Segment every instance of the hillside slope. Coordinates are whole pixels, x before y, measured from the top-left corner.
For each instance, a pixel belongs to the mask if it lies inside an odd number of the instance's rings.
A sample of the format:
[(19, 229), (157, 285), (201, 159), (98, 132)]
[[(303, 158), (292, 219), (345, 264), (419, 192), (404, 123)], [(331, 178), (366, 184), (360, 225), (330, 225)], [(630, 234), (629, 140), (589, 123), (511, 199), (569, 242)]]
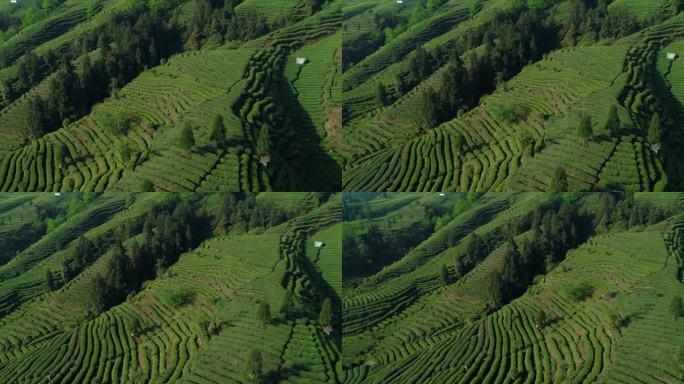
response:
[[(282, 1), (283, 14), (259, 1), (240, 1), (176, 0), (137, 2), (122, 0), (59, 0), (48, 10), (24, 0), (4, 11), (11, 22), (24, 20), (7, 31), (17, 31), (5, 41), (0, 40), (0, 131), (0, 190), (5, 191), (261, 191), (339, 191), (341, 171), (336, 153), (341, 126), (340, 113), (339, 47), (340, 5), (335, 2), (319, 2), (314, 10), (302, 1)], [(20, 15), (38, 10), (46, 15), (31, 23)], [(77, 77), (75, 89), (62, 84)], [(309, 64), (295, 64), (300, 55), (307, 59)]]
[[(344, 159), (343, 186), (347, 191), (551, 191), (557, 189), (559, 179), (567, 180), (562, 190), (579, 191), (612, 190), (637, 191), (681, 191), (683, 178), (682, 155), (682, 103), (678, 72), (682, 60), (667, 60), (667, 52), (681, 55), (683, 14), (667, 1), (604, 1), (560, 0), (556, 1), (462, 0), (377, 4), (360, 0), (343, 9), (343, 46), (350, 47), (349, 60), (344, 62)], [(586, 119), (589, 133), (578, 132)], [(361, 41), (372, 41), (363, 47)]]
[[(539, 193), (485, 194), (473, 202), (473, 206), (378, 272), (355, 281), (355, 286), (343, 293), (343, 351), (346, 383), (532, 383), (678, 383), (684, 380), (682, 353), (684, 346), (683, 310), (672, 307), (684, 294), (682, 277), (681, 212), (684, 197), (680, 194), (639, 194), (633, 197), (602, 194), (564, 194), (561, 198)], [(390, 195), (370, 201), (372, 205), (399, 199)]]
[[(341, 345), (338, 319), (339, 301), (330, 272), (341, 268), (339, 255), (321, 263), (306, 256), (313, 233), (335, 227), (341, 218), (340, 196), (324, 197), (303, 193), (287, 195), (265, 194), (247, 196), (208, 194), (184, 197), (174, 194), (108, 194), (86, 197), (70, 193), (59, 196), (32, 195), (22, 200), (0, 195), (0, 217), (3, 237), (39, 206), (69, 209), (54, 229), (0, 265), (0, 378), (1, 382), (120, 383), (242, 383), (258, 379), (269, 382), (306, 383), (338, 383)], [(322, 320), (326, 300), (332, 303), (332, 320)], [(268, 303), (272, 317), (266, 318), (259, 314)], [(260, 355), (257, 369), (253, 358), (254, 353)], [(339, 244), (333, 235), (325, 240)]]

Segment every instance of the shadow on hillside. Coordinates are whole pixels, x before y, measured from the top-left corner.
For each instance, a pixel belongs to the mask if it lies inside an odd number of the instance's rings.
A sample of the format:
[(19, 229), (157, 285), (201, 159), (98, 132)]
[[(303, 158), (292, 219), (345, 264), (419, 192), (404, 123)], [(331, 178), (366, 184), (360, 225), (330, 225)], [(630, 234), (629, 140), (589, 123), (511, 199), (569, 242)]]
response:
[[(656, 70), (652, 78), (653, 85), (666, 113), (664, 134), (664, 146), (666, 150), (663, 154), (665, 158), (663, 160), (668, 178), (668, 190), (677, 191), (684, 188), (684, 171), (678, 166), (683, 158), (684, 160), (684, 128), (681, 124), (682, 119), (684, 119), (684, 106), (681, 101), (674, 96), (671, 89), (661, 73)], [(668, 154), (675, 159), (667, 159)]]
[[(299, 181), (306, 191), (337, 191), (342, 189), (342, 170), (340, 166), (321, 144), (322, 141), (311, 118), (297, 98), (288, 80), (282, 80), (279, 84), (276, 93), (288, 115), (292, 118), (289, 129), (297, 131), (305, 141), (301, 147), (303, 153), (297, 158), (289, 159), (288, 164), (291, 168), (297, 170)], [(319, 173), (324, 165), (327, 169), (325, 173), (329, 175), (335, 175), (335, 181), (328, 180)], [(286, 159), (289, 153), (281, 153)]]
[(159, 324), (151, 324), (141, 328), (141, 333), (144, 333), (142, 334), (153, 332), (161, 328)]
[[(237, 148), (241, 146), (244, 148), (249, 147), (249, 143), (241, 138), (231, 138), (226, 140), (225, 144), (222, 146), (224, 149)], [(216, 153), (217, 151), (215, 146), (208, 144), (201, 146), (194, 147), (194, 151), (201, 154)]]
[(279, 382), (283, 380), (287, 380), (291, 377), (296, 376), (301, 373), (305, 372), (309, 370), (304, 364), (295, 364), (291, 366), (283, 366), (279, 368), (281, 369), (269, 371), (266, 375), (266, 383), (274, 383)]

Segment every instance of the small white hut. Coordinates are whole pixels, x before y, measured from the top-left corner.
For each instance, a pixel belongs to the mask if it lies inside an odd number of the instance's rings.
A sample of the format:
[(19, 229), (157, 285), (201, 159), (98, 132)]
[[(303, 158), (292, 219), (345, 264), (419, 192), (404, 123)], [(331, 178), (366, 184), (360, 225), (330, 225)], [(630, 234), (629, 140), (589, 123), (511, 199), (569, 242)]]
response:
[(674, 60), (678, 59), (678, 55), (677, 53), (669, 52), (667, 54), (667, 59), (670, 60)]
[(397, 4), (403, 4), (403, 0), (397, 0), (397, 2), (396, 0)]
[(314, 241), (314, 247), (317, 248), (322, 248), (324, 246), (324, 242), (320, 241)]
[(296, 60), (296, 64), (301, 65), (307, 64), (309, 62), (307, 58), (303, 57), (297, 57)]
[(11, 5), (12, 4), (16, 4), (17, 2), (17, 0), (10, 0)]

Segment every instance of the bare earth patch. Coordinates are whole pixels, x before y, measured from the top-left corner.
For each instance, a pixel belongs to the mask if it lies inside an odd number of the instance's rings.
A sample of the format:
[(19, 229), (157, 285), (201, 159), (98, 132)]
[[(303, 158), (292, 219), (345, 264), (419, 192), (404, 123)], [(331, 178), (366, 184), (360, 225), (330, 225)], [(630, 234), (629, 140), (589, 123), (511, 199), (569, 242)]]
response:
[(326, 133), (326, 140), (334, 147), (338, 147), (341, 141), (342, 123), (342, 107), (328, 107), (327, 110), (327, 119), (324, 125)]

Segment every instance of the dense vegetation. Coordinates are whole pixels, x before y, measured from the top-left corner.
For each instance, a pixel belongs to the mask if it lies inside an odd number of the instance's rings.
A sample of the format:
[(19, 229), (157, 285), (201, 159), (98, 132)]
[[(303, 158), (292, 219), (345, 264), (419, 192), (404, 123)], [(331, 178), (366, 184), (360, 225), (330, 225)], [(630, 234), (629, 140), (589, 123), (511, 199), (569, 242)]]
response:
[[(417, 215), (416, 220), (408, 224), (403, 223), (404, 217), (399, 217), (388, 220), (389, 228), (382, 228), (372, 220), (373, 214), (369, 201), (360, 196), (361, 201), (347, 200), (345, 206), (345, 215), (349, 221), (352, 217), (365, 216), (353, 221), (354, 225), (346, 227), (343, 236), (343, 274), (348, 281), (358, 277), (372, 275), (383, 267), (393, 262), (423, 240), (434, 231), (435, 227), (450, 219), (452, 215), (458, 213), (446, 209), (440, 202), (424, 201), (415, 203), (413, 215)], [(398, 224), (402, 229), (399, 233), (390, 228)]]
[[(367, 277), (351, 276), (343, 296), (343, 348), (345, 383), (460, 382), (521, 383), (525, 382), (630, 383), (664, 381), (679, 382), (684, 379), (683, 360), (673, 357), (684, 346), (681, 297), (684, 292), (682, 277), (684, 195), (677, 193), (655, 193), (637, 194), (611, 193), (526, 193), (454, 194), (365, 194), (365, 219), (361, 213), (344, 223), (352, 232), (367, 228), (366, 219), (378, 226), (390, 228), (399, 235), (412, 232), (409, 215), (419, 203), (441, 204), (448, 211), (461, 204), (456, 214), (407, 251)], [(390, 224), (399, 217), (404, 217), (404, 225)]]
[(338, 227), (341, 215), (341, 196), (309, 193), (215, 194), (139, 194), (111, 193), (87, 195), (67, 193), (58, 196), (51, 194), (17, 194), (0, 196), (0, 237), (4, 242), (15, 238), (18, 230), (30, 226), (38, 228), (30, 242), (14, 243), (0, 261), (0, 382), (45, 377), (58, 382), (92, 382), (277, 383), (339, 382), (341, 331), (337, 282), (327, 278), (341, 272), (340, 236), (326, 236), (326, 248), (312, 253), (314, 237)]

